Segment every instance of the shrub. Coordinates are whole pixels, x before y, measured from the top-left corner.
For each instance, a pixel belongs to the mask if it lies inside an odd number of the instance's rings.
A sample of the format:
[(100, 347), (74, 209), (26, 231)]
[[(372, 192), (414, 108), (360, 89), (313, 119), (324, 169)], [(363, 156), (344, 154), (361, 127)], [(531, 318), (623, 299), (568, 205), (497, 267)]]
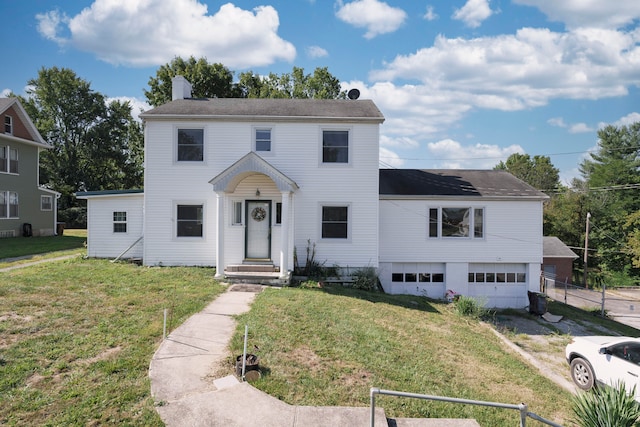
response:
[(483, 317), (486, 313), (484, 306), (477, 300), (471, 297), (462, 295), (457, 295), (453, 302), (456, 312), (461, 315), (475, 318), (479, 318)]
[(378, 281), (378, 277), (376, 269), (373, 267), (369, 266), (360, 269), (354, 272), (352, 276), (353, 280), (352, 287), (355, 289), (365, 290), (369, 291), (373, 291), (377, 289)]
[(627, 394), (625, 387), (623, 383), (619, 383), (611, 387), (603, 386), (594, 388), (588, 392), (581, 393), (573, 397), (572, 402), (572, 410), (574, 414), (573, 421), (577, 423), (580, 427), (630, 427), (637, 426), (640, 418), (640, 404), (634, 400), (635, 390), (635, 386), (630, 394)]

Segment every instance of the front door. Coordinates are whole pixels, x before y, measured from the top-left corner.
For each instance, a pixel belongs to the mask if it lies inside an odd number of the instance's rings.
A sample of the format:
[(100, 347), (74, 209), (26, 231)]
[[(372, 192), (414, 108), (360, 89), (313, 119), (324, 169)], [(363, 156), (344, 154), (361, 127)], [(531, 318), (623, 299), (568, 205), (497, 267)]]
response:
[(256, 259), (265, 260), (270, 259), (271, 237), (270, 217), (271, 211), (271, 201), (246, 201), (246, 216), (247, 220), (245, 254), (246, 259)]

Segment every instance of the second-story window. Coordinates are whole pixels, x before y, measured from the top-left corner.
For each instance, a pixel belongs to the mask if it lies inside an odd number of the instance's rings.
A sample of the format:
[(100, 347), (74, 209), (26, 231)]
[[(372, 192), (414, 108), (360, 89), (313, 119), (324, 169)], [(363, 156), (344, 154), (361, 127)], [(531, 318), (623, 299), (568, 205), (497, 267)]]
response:
[(346, 130), (323, 130), (322, 137), (322, 163), (349, 163), (349, 132)]
[(9, 172), (12, 173), (17, 174), (19, 170), (18, 169), (18, 151), (19, 150), (10, 148), (9, 151)]
[(0, 146), (0, 172), (8, 172), (8, 147), (4, 146)]
[(271, 129), (267, 128), (260, 128), (255, 130), (255, 152), (271, 152), (272, 148)]
[(7, 115), (5, 116), (4, 125), (4, 132), (8, 134), (13, 134), (13, 124), (12, 117)]
[(182, 128), (178, 129), (177, 144), (177, 161), (197, 161), (202, 162), (204, 159), (204, 129), (185, 129)]
[(0, 146), (0, 172), (17, 174), (19, 170), (18, 167), (18, 149), (12, 148), (8, 146)]

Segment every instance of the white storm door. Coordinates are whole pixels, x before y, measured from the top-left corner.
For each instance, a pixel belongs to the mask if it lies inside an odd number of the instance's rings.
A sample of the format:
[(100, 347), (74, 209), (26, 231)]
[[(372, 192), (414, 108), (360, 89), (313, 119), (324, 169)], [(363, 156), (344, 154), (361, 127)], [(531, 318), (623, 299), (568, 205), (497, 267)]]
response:
[(270, 225), (271, 201), (246, 201), (247, 210), (246, 215), (246, 221), (247, 225), (246, 232), (246, 244), (245, 257), (248, 259), (270, 259)]

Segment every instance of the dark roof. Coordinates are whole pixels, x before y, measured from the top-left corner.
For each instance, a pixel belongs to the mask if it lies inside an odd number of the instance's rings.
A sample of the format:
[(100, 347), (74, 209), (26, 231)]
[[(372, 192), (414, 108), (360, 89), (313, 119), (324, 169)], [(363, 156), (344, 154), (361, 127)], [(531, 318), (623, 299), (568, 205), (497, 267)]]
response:
[(549, 198), (545, 194), (505, 171), (491, 170), (429, 170), (407, 169), (380, 169), (379, 191), (380, 197), (389, 196), (435, 197), (446, 196), (511, 198), (509, 197), (544, 199)]
[(120, 195), (139, 194), (143, 194), (145, 190), (141, 189), (127, 189), (123, 190), (101, 190), (93, 191), (77, 192), (75, 193), (76, 197), (81, 198), (87, 197), (108, 196)]
[(554, 236), (545, 236), (543, 239), (543, 255), (546, 259), (547, 257), (554, 258), (568, 258), (575, 259), (579, 256), (576, 254), (558, 238)]
[(212, 99), (182, 99), (172, 101), (157, 107), (142, 114), (141, 117), (147, 119), (169, 117), (178, 117), (191, 116), (195, 117), (229, 119), (233, 118), (252, 119), (258, 118), (276, 120), (288, 119), (297, 120), (321, 119), (384, 122), (384, 117), (372, 100), (359, 100), (337, 99), (328, 100), (320, 99), (279, 99), (235, 98), (214, 98)]

